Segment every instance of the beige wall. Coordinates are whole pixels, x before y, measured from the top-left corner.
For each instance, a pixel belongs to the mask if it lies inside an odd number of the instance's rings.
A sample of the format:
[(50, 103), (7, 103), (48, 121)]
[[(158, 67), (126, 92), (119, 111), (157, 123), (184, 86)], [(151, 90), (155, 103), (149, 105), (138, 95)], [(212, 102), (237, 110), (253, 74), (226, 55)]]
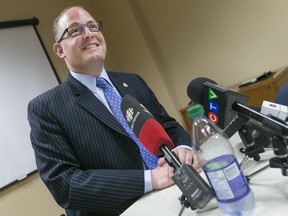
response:
[[(53, 38), (51, 31), (53, 20), (64, 7), (69, 5), (80, 4), (87, 8), (94, 14), (96, 18), (104, 22), (104, 34), (108, 47), (108, 52), (106, 66), (107, 70), (130, 71), (140, 74), (154, 90), (160, 101), (167, 109), (169, 113), (181, 122), (179, 110), (189, 102), (186, 92), (187, 86), (192, 79), (201, 76), (211, 78), (220, 84), (228, 86), (258, 76), (266, 70), (273, 70), (288, 64), (288, 29), (287, 25), (288, 17), (286, 10), (288, 6), (288, 0), (243, 0), (239, 1), (223, 0), (156, 0), (60, 0), (41, 1), (37, 0), (18, 1), (14, 0), (6, 1), (0, 0), (0, 21), (26, 19), (34, 16), (41, 20), (37, 28), (52, 61), (61, 80), (65, 80), (67, 69), (63, 62), (52, 53)], [(15, 184), (5, 189), (0, 191), (0, 215), (24, 215), (35, 216), (40, 214), (44, 216), (58, 215), (63, 212), (56, 204), (36, 173), (23, 182)]]
[(193, 79), (200, 76), (208, 77), (225, 86), (230, 86), (237, 83), (257, 76), (268, 70), (273, 70), (283, 66), (288, 65), (288, 14), (286, 10), (288, 2), (284, 0), (243, 0), (239, 1), (223, 0), (182, 0), (178, 1), (172, 0), (159, 1), (149, 0), (128, 0), (133, 8), (137, 9), (134, 14), (147, 40), (147, 43), (159, 67), (160, 74), (168, 80), (169, 87), (175, 92), (176, 96), (175, 104), (177, 108), (185, 106), (188, 101), (186, 90), (188, 83)]
[(58, 216), (64, 213), (64, 210), (58, 206), (51, 196), (49, 192), (44, 185), (39, 176), (38, 173), (32, 173), (29, 177), (22, 181), (11, 185), (0, 191), (0, 215), (6, 216), (36, 216), (40, 215), (47, 216)]
[(220, 0), (216, 1), (208, 0), (182, 0), (178, 1), (172, 0), (123, 0), (119, 1), (108, 0), (104, 1), (95, 1), (95, 15), (104, 21), (104, 33), (110, 49), (108, 56), (107, 69), (127, 71), (133, 71), (142, 75), (156, 93), (162, 103), (171, 115), (181, 122), (181, 118), (178, 111), (190, 101), (185, 90), (192, 79), (202, 76), (212, 79), (224, 86), (229, 86), (258, 76), (267, 70), (273, 70), (288, 65), (288, 30), (287, 26), (288, 16), (286, 9), (288, 2), (284, 0), (244, 0), (240, 1)]

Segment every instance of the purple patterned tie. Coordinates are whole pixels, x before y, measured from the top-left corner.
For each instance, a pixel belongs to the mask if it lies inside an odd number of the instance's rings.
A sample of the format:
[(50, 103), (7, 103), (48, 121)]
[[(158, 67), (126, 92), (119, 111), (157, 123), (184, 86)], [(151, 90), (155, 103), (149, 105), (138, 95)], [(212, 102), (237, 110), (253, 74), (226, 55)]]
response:
[(121, 111), (121, 102), (122, 98), (118, 95), (111, 85), (103, 78), (99, 77), (96, 82), (96, 86), (102, 89), (112, 111), (114, 115), (118, 121), (123, 127), (129, 135), (139, 147), (142, 158), (149, 169), (153, 169), (157, 167), (158, 162), (158, 158), (151, 154), (142, 144), (138, 139), (137, 137), (133, 132), (126, 121)]

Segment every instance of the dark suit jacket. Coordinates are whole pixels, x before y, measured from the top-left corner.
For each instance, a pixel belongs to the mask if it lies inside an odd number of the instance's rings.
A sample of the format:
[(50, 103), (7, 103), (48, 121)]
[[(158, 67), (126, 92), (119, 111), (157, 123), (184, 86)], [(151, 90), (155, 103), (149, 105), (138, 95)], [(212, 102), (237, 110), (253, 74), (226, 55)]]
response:
[[(31, 140), (35, 153), (37, 166), (41, 177), (56, 201), (61, 207), (72, 210), (77, 215), (118, 215), (144, 194), (144, 175), (142, 159), (138, 148), (114, 117), (89, 89), (69, 74), (66, 81), (32, 100), (28, 106), (28, 118), (31, 129)], [(174, 142), (175, 146), (182, 144), (190, 145), (190, 137), (178, 123), (166, 113), (165, 109), (161, 106), (152, 91), (138, 75), (128, 73), (108, 72), (109, 77), (122, 96), (128, 94), (134, 97), (148, 109), (161, 124)], [(127, 83), (128, 87), (124, 87), (123, 83)]]

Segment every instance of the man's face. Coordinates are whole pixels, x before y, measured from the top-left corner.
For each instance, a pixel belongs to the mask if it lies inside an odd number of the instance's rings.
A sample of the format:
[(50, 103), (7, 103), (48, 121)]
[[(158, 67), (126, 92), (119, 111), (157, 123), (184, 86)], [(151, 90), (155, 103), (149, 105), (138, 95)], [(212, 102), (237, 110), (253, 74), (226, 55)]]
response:
[[(54, 43), (54, 50), (60, 58), (64, 58), (67, 65), (69, 69), (75, 72), (88, 74), (95, 75), (99, 75), (104, 67), (104, 62), (107, 50), (105, 41), (104, 37), (101, 32), (92, 32), (85, 26), (83, 34), (75, 37), (71, 37), (67, 32), (64, 36), (64, 39), (59, 43)], [(95, 22), (94, 18), (86, 11), (84, 9), (75, 7), (68, 10), (64, 14), (59, 21), (58, 28), (59, 36), (67, 28), (73, 25), (80, 24), (86, 24), (90, 22)]]

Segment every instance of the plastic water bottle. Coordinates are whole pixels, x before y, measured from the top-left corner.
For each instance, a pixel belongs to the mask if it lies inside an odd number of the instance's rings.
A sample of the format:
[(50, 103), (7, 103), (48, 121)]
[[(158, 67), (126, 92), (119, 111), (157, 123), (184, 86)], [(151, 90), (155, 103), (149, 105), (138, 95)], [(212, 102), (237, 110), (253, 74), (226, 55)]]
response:
[(248, 184), (247, 180), (240, 168), (239, 164), (235, 156), (233, 147), (231, 145), (229, 140), (224, 132), (204, 115), (204, 110), (202, 106), (197, 104), (187, 109), (187, 115), (191, 118), (193, 123), (192, 132), (192, 146), (196, 151), (203, 169), (211, 186), (215, 192), (218, 205), (224, 215), (235, 216), (252, 216), (255, 206), (255, 202), (254, 195)]

